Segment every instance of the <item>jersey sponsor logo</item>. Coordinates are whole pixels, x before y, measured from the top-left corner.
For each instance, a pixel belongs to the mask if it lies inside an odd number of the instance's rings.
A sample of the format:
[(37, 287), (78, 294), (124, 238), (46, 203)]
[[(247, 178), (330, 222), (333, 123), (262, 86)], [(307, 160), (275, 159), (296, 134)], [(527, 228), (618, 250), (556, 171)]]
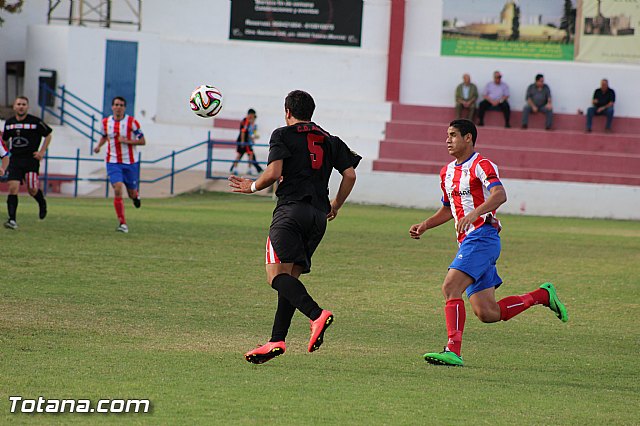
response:
[(19, 129), (32, 130), (37, 128), (37, 124), (23, 124), (17, 123), (19, 124), (11, 124), (6, 126), (6, 129), (9, 130)]
[(11, 147), (14, 148), (20, 148), (27, 147), (29, 144), (29, 140), (25, 138), (20, 136), (16, 136), (16, 137), (11, 138)]
[(453, 189), (455, 190), (449, 190), (448, 192), (448, 196), (450, 199), (455, 196), (456, 197), (466, 196), (471, 194), (471, 190), (463, 190), (461, 191), (457, 190)]

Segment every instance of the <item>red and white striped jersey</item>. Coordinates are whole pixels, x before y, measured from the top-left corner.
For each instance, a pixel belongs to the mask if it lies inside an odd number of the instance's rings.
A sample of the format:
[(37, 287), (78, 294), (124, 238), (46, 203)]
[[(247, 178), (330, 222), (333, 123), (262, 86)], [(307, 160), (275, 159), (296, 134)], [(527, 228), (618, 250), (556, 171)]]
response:
[(8, 155), (8, 152), (4, 144), (4, 143), (0, 137), (0, 158), (3, 158)]
[(115, 163), (132, 164), (137, 162), (137, 153), (136, 146), (119, 142), (120, 137), (127, 139), (140, 139), (143, 135), (140, 130), (140, 126), (137, 120), (133, 116), (125, 115), (122, 120), (115, 120), (112, 115), (103, 119), (103, 133), (108, 139), (106, 154), (106, 163)]
[[(491, 187), (502, 184), (499, 178), (497, 165), (475, 152), (469, 159), (460, 164), (456, 164), (455, 160), (443, 167), (440, 173), (441, 187), (443, 193), (442, 204), (450, 207), (456, 224), (461, 219), (483, 203), (489, 197)], [(491, 224), (499, 230), (502, 229), (494, 211), (481, 215), (466, 232), (459, 233), (457, 237), (458, 243), (462, 242), (467, 235), (487, 222)]]

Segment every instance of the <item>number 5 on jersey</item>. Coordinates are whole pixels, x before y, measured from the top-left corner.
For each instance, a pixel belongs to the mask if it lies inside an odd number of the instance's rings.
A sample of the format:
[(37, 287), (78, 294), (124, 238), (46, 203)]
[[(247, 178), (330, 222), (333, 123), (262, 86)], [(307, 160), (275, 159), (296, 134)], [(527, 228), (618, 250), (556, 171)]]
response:
[(308, 133), (307, 136), (308, 148), (310, 153), (311, 163), (312, 169), (318, 170), (322, 167), (323, 161), (324, 152), (321, 145), (324, 141), (324, 135), (320, 135), (311, 133)]

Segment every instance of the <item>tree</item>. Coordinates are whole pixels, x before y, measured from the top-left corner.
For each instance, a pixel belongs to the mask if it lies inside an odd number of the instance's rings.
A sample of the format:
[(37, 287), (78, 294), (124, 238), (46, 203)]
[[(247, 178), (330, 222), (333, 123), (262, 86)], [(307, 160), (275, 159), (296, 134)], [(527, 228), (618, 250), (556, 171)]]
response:
[(510, 40), (515, 41), (519, 40), (520, 35), (519, 31), (520, 23), (519, 21), (520, 17), (520, 8), (519, 6), (514, 4), (514, 12), (512, 22), (512, 34), (511, 32)]
[(564, 5), (564, 9), (563, 16), (560, 23), (560, 29), (564, 30), (566, 34), (563, 41), (566, 43), (570, 43), (575, 33), (576, 10), (577, 9), (573, 8), (572, 0), (565, 0)]
[[(19, 13), (24, 3), (24, 0), (15, 0), (11, 2), (7, 0), (0, 0), (0, 12), (5, 11), (11, 13)], [(3, 25), (4, 21), (0, 15), (0, 27)]]

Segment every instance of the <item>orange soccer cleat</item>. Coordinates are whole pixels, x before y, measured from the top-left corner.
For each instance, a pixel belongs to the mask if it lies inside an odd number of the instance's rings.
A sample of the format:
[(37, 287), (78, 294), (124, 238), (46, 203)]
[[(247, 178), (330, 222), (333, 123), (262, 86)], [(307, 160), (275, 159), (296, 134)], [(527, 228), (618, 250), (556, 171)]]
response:
[(262, 346), (246, 353), (244, 356), (247, 361), (254, 364), (261, 364), (266, 362), (286, 352), (286, 346), (284, 341), (280, 341), (278, 342), (269, 342)]
[(334, 317), (331, 311), (323, 310), (320, 316), (314, 321), (310, 321), (311, 336), (308, 348), (308, 352), (313, 352), (320, 348), (323, 342), (323, 337), (326, 330), (332, 323), (334, 321)]

